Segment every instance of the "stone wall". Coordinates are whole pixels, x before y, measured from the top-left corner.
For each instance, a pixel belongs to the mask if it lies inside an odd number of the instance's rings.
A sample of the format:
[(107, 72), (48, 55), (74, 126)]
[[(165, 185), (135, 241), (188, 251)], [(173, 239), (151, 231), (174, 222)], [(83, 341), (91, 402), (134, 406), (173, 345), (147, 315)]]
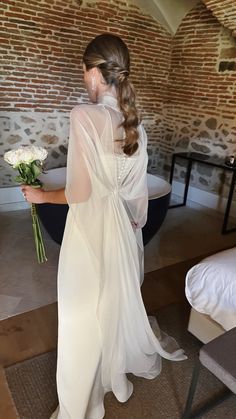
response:
[[(55, 111), (50, 113), (40, 112), (11, 112), (0, 115), (0, 129), (1, 133), (0, 150), (0, 156), (3, 156), (5, 152), (12, 148), (16, 148), (20, 145), (30, 145), (36, 144), (39, 146), (46, 147), (48, 151), (48, 157), (45, 163), (45, 169), (60, 167), (66, 166), (67, 144), (68, 144), (69, 122), (69, 117), (68, 113), (59, 113)], [(14, 177), (18, 174), (10, 168), (10, 166), (1, 159), (0, 166), (0, 176), (2, 186), (8, 186), (14, 184)]]

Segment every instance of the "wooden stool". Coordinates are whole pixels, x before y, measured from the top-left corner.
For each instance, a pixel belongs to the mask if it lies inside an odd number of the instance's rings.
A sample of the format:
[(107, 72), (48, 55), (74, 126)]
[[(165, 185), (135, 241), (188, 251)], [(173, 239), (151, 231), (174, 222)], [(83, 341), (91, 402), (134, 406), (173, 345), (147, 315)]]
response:
[[(229, 397), (232, 393), (236, 394), (236, 327), (235, 327), (214, 339), (202, 347), (199, 352), (199, 359), (194, 369), (184, 413), (181, 419), (194, 419), (199, 417), (224, 400)], [(213, 374), (223, 383), (226, 385), (227, 389), (223, 395), (223, 396), (205, 405), (195, 413), (191, 414), (191, 407), (198, 380), (201, 365), (208, 369)]]

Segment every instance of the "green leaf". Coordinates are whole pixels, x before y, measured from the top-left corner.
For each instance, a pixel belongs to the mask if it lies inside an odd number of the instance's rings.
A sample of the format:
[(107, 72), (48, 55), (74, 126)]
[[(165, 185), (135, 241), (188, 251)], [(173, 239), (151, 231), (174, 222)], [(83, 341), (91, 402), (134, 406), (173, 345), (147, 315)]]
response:
[(31, 170), (34, 176), (34, 180), (35, 179), (40, 175), (41, 171), (38, 166), (37, 163), (37, 161), (33, 161), (35, 162), (32, 162), (31, 166)]
[(18, 167), (18, 169), (20, 174), (23, 175), (24, 174), (24, 170), (20, 164)]
[(31, 170), (30, 169), (26, 164), (22, 163), (18, 166), (18, 168), (19, 172), (24, 182), (25, 183), (30, 184), (30, 182), (28, 180), (29, 175), (31, 174)]
[(14, 181), (18, 182), (19, 183), (24, 183), (24, 179), (20, 176), (16, 176), (14, 179)]
[(31, 184), (32, 187), (37, 188), (41, 188), (42, 187), (42, 183), (37, 179)]

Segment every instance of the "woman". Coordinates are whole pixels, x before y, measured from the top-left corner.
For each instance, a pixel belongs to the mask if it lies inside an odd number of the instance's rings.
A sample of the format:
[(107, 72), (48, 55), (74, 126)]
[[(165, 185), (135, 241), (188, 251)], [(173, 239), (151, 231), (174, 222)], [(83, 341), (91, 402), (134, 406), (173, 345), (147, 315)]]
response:
[(147, 141), (144, 129), (140, 124), (135, 103), (135, 95), (133, 87), (129, 80), (129, 53), (126, 45), (119, 37), (109, 34), (103, 34), (92, 40), (85, 50), (83, 58), (84, 80), (92, 104), (84, 104), (75, 107), (71, 113), (70, 135), (68, 152), (66, 189), (48, 192), (27, 187), (22, 188), (27, 200), (31, 202), (70, 203), (60, 256), (58, 274), (58, 316), (59, 320), (58, 341), (57, 383), (59, 406), (51, 418), (64, 419), (101, 419), (105, 415), (103, 400), (106, 392), (112, 391), (120, 402), (125, 402), (132, 395), (133, 387), (125, 375), (130, 372), (144, 378), (155, 378), (161, 371), (161, 356), (173, 360), (182, 360), (186, 358), (182, 350), (174, 348), (168, 353), (166, 344), (174, 340), (155, 336), (150, 326), (141, 297), (140, 286), (143, 276), (143, 251), (141, 229), (146, 222), (148, 201), (147, 188)]

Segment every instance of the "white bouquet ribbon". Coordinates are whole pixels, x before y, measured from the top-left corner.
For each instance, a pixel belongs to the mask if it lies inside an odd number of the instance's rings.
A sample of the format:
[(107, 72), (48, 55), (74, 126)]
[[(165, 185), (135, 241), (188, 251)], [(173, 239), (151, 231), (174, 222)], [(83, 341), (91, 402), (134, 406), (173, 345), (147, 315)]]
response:
[[(4, 160), (14, 168), (18, 170), (19, 175), (15, 177), (15, 181), (21, 184), (29, 185), (35, 188), (39, 188), (43, 185), (38, 178), (43, 170), (43, 162), (46, 158), (48, 154), (47, 150), (42, 147), (32, 146), (22, 146), (17, 149), (10, 150), (4, 154)], [(33, 226), (33, 230), (35, 243), (37, 254), (38, 262), (41, 263), (47, 260), (40, 228), (40, 226), (36, 210), (36, 206), (33, 202), (31, 205), (31, 211)]]

